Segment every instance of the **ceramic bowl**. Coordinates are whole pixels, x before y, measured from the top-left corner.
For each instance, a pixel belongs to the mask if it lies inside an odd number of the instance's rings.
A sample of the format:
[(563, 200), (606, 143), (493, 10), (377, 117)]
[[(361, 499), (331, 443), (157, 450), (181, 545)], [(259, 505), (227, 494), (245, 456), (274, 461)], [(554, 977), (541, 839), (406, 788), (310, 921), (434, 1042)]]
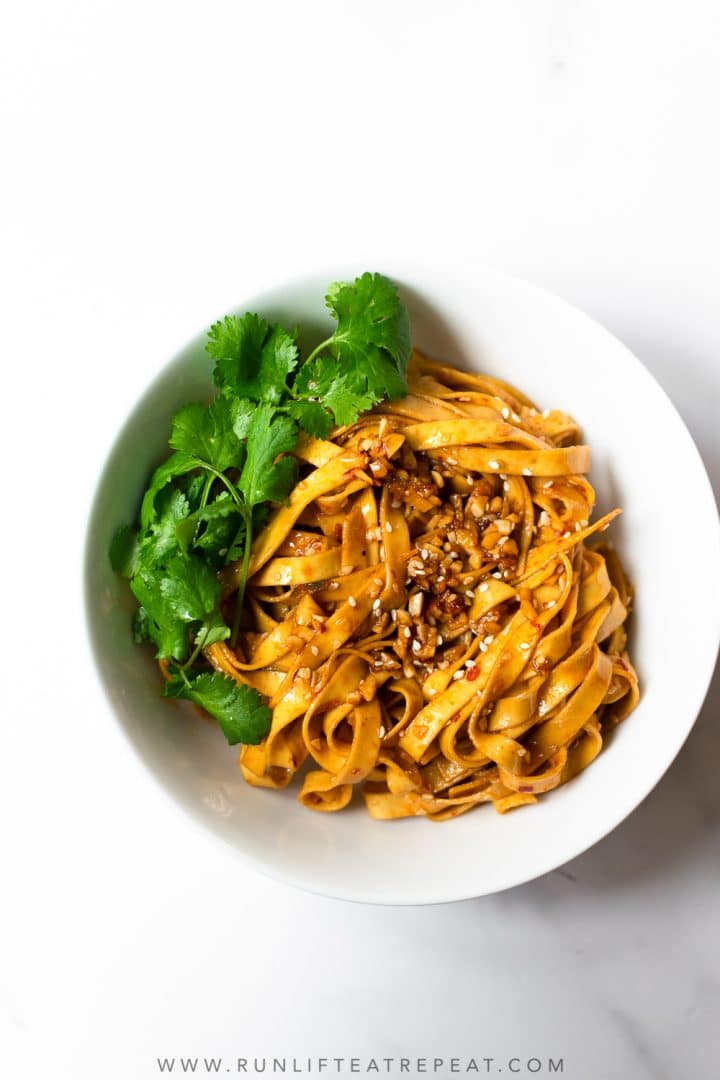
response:
[[(86, 555), (86, 595), (90, 637), (111, 714), (121, 726), (153, 781), (162, 785), (180, 808), (235, 848), (239, 856), (257, 869), (304, 889), (357, 901), (404, 904), (451, 901), (501, 890), (541, 875), (580, 854), (617, 826), (647, 795), (677, 755), (701, 707), (717, 653), (720, 616), (720, 535), (714, 498), (699, 454), (673, 405), (640, 362), (610, 333), (567, 303), (528, 284), (484, 269), (456, 275), (411, 266), (377, 266), (397, 281), (410, 310), (415, 343), (425, 351), (464, 367), (489, 372), (517, 385), (542, 407), (559, 407), (577, 418), (592, 449), (591, 479), (598, 495), (597, 514), (618, 505), (624, 510), (610, 532), (636, 588), (630, 647), (643, 694), (638, 709), (620, 726), (588, 771), (535, 804), (500, 817), (489, 805), (439, 825), (421, 818), (380, 823), (369, 819), (361, 800), (341, 814), (315, 814), (298, 805), (296, 785), (282, 792), (254, 789), (242, 780), (236, 750), (189, 706), (162, 700), (160, 677), (149, 649), (135, 647), (128, 628), (133, 602), (126, 583), (112, 574), (106, 553), (116, 525), (133, 519), (150, 470), (166, 453), (170, 417), (183, 404), (209, 396), (211, 366), (201, 333), (162, 370), (128, 417), (102, 472), (89, 525)], [(341, 267), (239, 301), (237, 311), (253, 310), (301, 329), (309, 340), (318, 340), (325, 327), (323, 297), (326, 283), (360, 271)]]

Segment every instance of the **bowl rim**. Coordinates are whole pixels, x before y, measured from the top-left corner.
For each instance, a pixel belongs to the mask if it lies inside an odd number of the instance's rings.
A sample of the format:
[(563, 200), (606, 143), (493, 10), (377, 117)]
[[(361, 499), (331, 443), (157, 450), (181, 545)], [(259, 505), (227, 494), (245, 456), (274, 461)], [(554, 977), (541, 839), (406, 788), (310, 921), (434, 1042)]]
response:
[[(382, 906), (419, 906), (456, 903), (521, 886), (577, 858), (613, 832), (644, 801), (664, 777), (684, 745), (702, 709), (710, 687), (720, 648), (720, 624), (712, 644), (708, 641), (691, 686), (695, 688), (690, 697), (683, 724), (674, 723), (674, 738), (665, 737), (668, 755), (663, 767), (635, 789), (629, 805), (624, 805), (564, 852), (560, 863), (554, 853), (527, 872), (509, 873), (505, 883), (463, 891), (445, 891), (437, 885), (424, 896), (411, 896), (395, 888), (383, 888), (381, 896), (353, 887), (346, 888), (340, 880), (333, 889), (315, 887), (310, 873), (304, 877), (292, 871), (285, 871), (277, 860), (260, 858), (211, 826), (190, 801), (179, 798), (156, 772), (118, 715), (101, 668), (100, 650), (92, 628), (94, 598), (89, 588), (93, 549), (93, 525), (99, 496), (104, 487), (114, 453), (140, 404), (154, 393), (166, 377), (170, 368), (205, 336), (205, 328), (188, 338), (157, 370), (138, 395), (119, 428), (107, 440), (101, 466), (86, 508), (85, 538), (82, 550), (82, 584), (86, 648), (93, 659), (91, 665), (107, 706), (133, 758), (154, 781), (154, 786), (205, 836), (233, 852), (247, 866), (269, 878), (317, 896)], [(511, 288), (519, 288), (591, 325), (645, 379), (652, 383), (684, 433), (687, 449), (694, 457), (697, 477), (709, 506), (714, 509), (713, 536), (707, 539), (720, 552), (720, 518), (714, 492), (704, 461), (688, 427), (667, 392), (637, 356), (604, 325), (560, 295), (521, 277), (483, 265), (475, 266), (476, 273)], [(246, 310), (247, 305), (262, 307), (263, 297), (272, 294), (272, 298), (315, 281), (345, 280), (361, 274), (366, 267), (356, 263), (331, 269), (314, 265), (305, 273), (264, 285), (247, 300), (232, 307), (232, 311)], [(402, 288), (422, 290), (422, 296), (431, 291), (420, 283), (439, 274), (451, 277), (459, 273), (457, 265), (415, 262), (406, 265), (392, 259), (376, 260), (386, 268), (382, 270)], [(715, 575), (717, 585), (720, 581), (720, 557)]]

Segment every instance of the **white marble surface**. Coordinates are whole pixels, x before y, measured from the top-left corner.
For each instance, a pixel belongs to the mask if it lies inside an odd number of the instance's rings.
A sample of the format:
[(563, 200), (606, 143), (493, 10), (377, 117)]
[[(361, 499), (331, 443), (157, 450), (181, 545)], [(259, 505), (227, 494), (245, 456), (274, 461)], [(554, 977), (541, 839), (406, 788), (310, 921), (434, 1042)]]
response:
[[(481, 1070), (510, 1072), (510, 1058), (561, 1058), (571, 1080), (706, 1080), (719, 1071), (718, 680), (681, 756), (649, 799), (613, 835), (553, 875), (502, 895), (446, 907), (410, 910), (365, 908), (301, 895), (253, 875), (186, 823), (139, 768), (112, 724), (87, 661), (79, 593), (80, 550), (91, 488), (113, 432), (162, 359), (220, 311), (281, 276), (358, 257), (375, 264), (397, 246), (422, 258), (472, 256), (548, 285), (599, 318), (634, 349), (667, 389), (694, 433), (717, 488), (720, 484), (718, 322), (720, 27), (715, 3), (473, 2), (257, 3), (30, 2), (5, 12), (0, 43), (2, 294), (5, 463), (2, 800), (5, 880), (1, 896), (0, 1073), (11, 1078), (142, 1080), (158, 1075), (157, 1056), (261, 1055), (476, 1058)], [(702, 571), (689, 557), (674, 570), (702, 590)], [(679, 489), (670, 525), (692, 530)]]

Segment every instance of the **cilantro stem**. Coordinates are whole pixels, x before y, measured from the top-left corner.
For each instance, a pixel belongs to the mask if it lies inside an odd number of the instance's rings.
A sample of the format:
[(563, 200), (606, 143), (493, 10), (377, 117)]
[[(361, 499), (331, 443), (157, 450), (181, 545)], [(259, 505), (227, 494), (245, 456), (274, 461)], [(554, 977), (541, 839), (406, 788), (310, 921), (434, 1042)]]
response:
[(184, 668), (191, 667), (199, 655), (203, 648), (207, 637), (207, 629), (205, 629), (199, 639), (190, 657), (179, 669), (184, 678), (187, 683), (184, 673)]
[(245, 526), (245, 532), (243, 556), (240, 581), (238, 585), (231, 637), (230, 641), (233, 648), (236, 642), (243, 611), (244, 597), (248, 574), (252, 542), (252, 510), (246, 506), (242, 506), (241, 513)]
[(223, 473), (216, 469), (208, 463), (200, 460), (199, 464), (215, 477), (221, 481), (227, 489), (229, 493), (238, 506), (242, 513), (245, 509), (245, 505), (235, 487), (232, 483)]
[(319, 353), (320, 353), (330, 345), (335, 335), (333, 335), (317, 345), (303, 363), (303, 366), (313, 361)]
[(177, 667), (177, 672), (181, 677), (186, 686), (187, 687), (191, 687), (190, 681), (187, 677), (184, 669), (185, 665)]
[[(201, 495), (199, 510), (204, 509), (207, 503), (211, 489), (215, 479), (212, 473), (208, 473)], [(194, 529), (193, 544), (197, 541), (201, 523), (199, 519)]]
[(206, 506), (212, 486), (215, 478), (212, 474), (208, 474), (202, 492), (200, 502), (200, 509), (202, 509)]

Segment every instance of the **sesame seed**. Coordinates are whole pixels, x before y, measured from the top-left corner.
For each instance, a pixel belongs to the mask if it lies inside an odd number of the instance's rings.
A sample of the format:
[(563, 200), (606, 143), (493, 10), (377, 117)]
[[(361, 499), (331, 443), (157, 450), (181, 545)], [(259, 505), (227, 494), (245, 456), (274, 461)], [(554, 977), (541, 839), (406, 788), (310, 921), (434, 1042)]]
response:
[(488, 645), (492, 643), (494, 641), (494, 637), (496, 637), (492, 634), (487, 634), (483, 639), (484, 644)]
[(374, 611), (378, 612), (380, 610), (381, 606), (381, 600), (378, 598), (373, 601), (372, 607)]
[(479, 644), (479, 647), (480, 651), (484, 653), (487, 652), (488, 647), (485, 643), (481, 641)]
[(566, 530), (562, 535), (563, 538), (567, 538), (571, 536), (571, 532), (568, 530)]
[(429, 555), (429, 552), (427, 548), (423, 548), (420, 553), (421, 557), (424, 561), (428, 559)]
[(438, 634), (437, 637), (436, 642), (437, 646), (441, 646), (443, 643), (443, 639), (442, 635)]
[(503, 482), (503, 489), (504, 491), (508, 491), (510, 486), (509, 482), (505, 479)]
[(407, 626), (402, 628), (402, 633), (405, 638), (410, 638), (411, 636), (411, 631), (410, 627), (407, 627)]
[(446, 460), (447, 464), (453, 466), (457, 465), (457, 459), (453, 457), (447, 457)]
[(501, 411), (501, 414), (504, 419), (509, 419), (510, 415), (510, 409), (507, 407), (503, 407)]
[(422, 613), (424, 598), (422, 593), (415, 593), (410, 598), (408, 605), (408, 612), (414, 617), (418, 617)]
[(527, 651), (531, 648), (530, 647), (529, 643), (525, 642), (521, 642), (518, 648), (522, 651)]
[(453, 681), (455, 681), (464, 678), (465, 672), (461, 669), (454, 673), (452, 677)]
[(420, 653), (422, 646), (420, 640), (414, 640), (412, 643), (412, 651), (415, 653)]
[(548, 409), (544, 409), (542, 413), (542, 417), (547, 419), (550, 415), (552, 410)]
[(393, 499), (391, 503), (391, 508), (395, 509), (399, 508), (401, 505), (401, 501), (396, 499)]
[(553, 481), (549, 480), (543, 484), (543, 489), (546, 490), (550, 489), (553, 485)]
[(319, 650), (318, 646), (314, 645), (310, 645), (310, 652), (311, 652), (313, 656), (317, 657), (319, 654)]
[(471, 589), (467, 589), (465, 594), (468, 598), (473, 599), (475, 595), (474, 591)]
[(479, 585), (479, 591), (482, 593), (487, 591), (489, 587), (489, 586), (487, 582), (483, 582), (483, 583)]
[(575, 531), (581, 531), (582, 527), (580, 521), (575, 522)]
[(522, 470), (522, 475), (525, 476), (531, 476), (533, 475), (532, 470), (526, 467), (525, 466)]
[(393, 527), (390, 521), (387, 521), (385, 525), (385, 529), (386, 533), (392, 533), (393, 529)]
[(340, 587), (340, 583), (336, 581), (334, 581), (329, 584), (328, 588), (331, 590), (335, 590), (339, 588)]
[(500, 467), (499, 463), (498, 461), (493, 459), (488, 461), (488, 467), (492, 469), (499, 469)]
[(355, 597), (351, 595), (348, 597), (348, 601), (349, 605), (353, 608), (357, 608), (357, 601)]

